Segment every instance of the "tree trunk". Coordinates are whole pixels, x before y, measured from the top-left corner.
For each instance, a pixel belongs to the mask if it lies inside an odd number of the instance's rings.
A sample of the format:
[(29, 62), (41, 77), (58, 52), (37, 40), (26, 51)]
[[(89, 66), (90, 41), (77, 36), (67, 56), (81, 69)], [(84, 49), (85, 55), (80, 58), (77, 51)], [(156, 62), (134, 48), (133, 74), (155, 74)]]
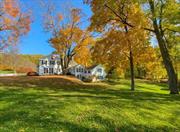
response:
[(134, 77), (134, 67), (133, 58), (132, 51), (130, 51), (129, 59), (130, 63), (130, 67), (131, 79), (131, 90), (134, 91), (135, 90)]
[[(127, 39), (129, 46), (129, 51), (130, 49), (129, 56), (130, 66), (131, 80), (131, 90), (134, 91), (135, 89), (134, 75), (134, 70), (133, 57), (132, 50), (131, 43), (128, 38)], [(128, 27), (127, 26), (123, 27), (125, 28), (126, 33), (128, 33)]]
[(156, 37), (157, 38), (160, 50), (163, 60), (163, 62), (165, 66), (168, 76), (168, 80), (170, 92), (170, 94), (179, 94), (179, 91), (177, 85), (177, 76), (174, 69), (170, 56), (167, 49), (165, 41), (164, 42), (163, 38), (158, 31), (155, 31)]
[[(154, 32), (156, 36), (160, 50), (162, 58), (163, 58), (163, 62), (165, 66), (168, 76), (168, 80), (170, 92), (170, 94), (179, 94), (179, 92), (177, 84), (177, 76), (170, 57), (169, 52), (167, 48), (166, 41), (164, 39), (163, 33), (161, 27), (161, 25), (159, 27), (158, 22), (158, 21), (162, 21), (157, 18), (156, 17), (154, 2), (155, 1), (149, 0), (149, 3), (152, 15), (153, 18), (152, 18), (154, 30)], [(160, 24), (162, 23), (159, 23)]]
[(64, 57), (63, 62), (64, 62), (62, 68), (62, 73), (63, 75), (67, 75), (68, 74), (68, 70), (69, 64), (72, 59), (73, 58), (68, 57)]
[(60, 58), (60, 63), (62, 71), (63, 76), (65, 74), (64, 71), (65, 67), (64, 66), (64, 58)]

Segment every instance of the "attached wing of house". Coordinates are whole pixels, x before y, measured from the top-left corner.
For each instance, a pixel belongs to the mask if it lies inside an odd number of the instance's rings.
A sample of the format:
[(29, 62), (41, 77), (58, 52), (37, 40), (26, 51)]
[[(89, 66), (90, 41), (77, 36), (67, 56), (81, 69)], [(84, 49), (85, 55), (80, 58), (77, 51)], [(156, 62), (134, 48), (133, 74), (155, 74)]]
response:
[(81, 65), (77, 64), (79, 65), (76, 65), (72, 67), (69, 68), (69, 72), (73, 75), (82, 80), (85, 79), (91, 78), (93, 82), (94, 81), (100, 81), (105, 79), (106, 75), (106, 73), (104, 67), (101, 65), (94, 65), (90, 67), (85, 67)]

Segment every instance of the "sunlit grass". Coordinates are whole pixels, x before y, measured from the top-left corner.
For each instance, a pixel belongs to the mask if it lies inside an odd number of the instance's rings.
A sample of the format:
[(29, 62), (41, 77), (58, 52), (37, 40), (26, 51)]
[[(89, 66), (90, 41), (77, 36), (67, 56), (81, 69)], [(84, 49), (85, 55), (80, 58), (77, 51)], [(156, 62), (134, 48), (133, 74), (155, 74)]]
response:
[(61, 84), (62, 79), (52, 79), (42, 80), (38, 78), (37, 82), (32, 79), (28, 82), (28, 80), (20, 78), (22, 83), (13, 80), (9, 82), (2, 79), (0, 81), (0, 131), (29, 131), (41, 131), (46, 132), (55, 131), (73, 131), (71, 132), (80, 131), (121, 131), (119, 132), (128, 131), (136, 131), (140, 132), (147, 131), (157, 132), (172, 131), (180, 131), (180, 99), (179, 95), (169, 95), (166, 84), (153, 84), (148, 81), (136, 80), (136, 91), (130, 91), (129, 81), (124, 79), (108, 84), (78, 84), (74, 83), (69, 80), (63, 80), (64, 83), (69, 82), (69, 85)]

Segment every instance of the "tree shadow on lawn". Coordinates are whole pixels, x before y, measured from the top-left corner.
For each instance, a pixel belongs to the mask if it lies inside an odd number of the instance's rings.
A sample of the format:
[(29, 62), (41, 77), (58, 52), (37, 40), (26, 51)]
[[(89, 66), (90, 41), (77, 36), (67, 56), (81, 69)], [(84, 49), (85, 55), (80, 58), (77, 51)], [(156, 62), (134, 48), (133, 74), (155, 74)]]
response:
[[(12, 87), (17, 87), (17, 90), (32, 88), (36, 89), (37, 90), (47, 90), (45, 89), (53, 90), (56, 95), (56, 96), (77, 97), (81, 98), (86, 97), (92, 98), (107, 99), (125, 99), (139, 101), (143, 100), (156, 101), (162, 100), (167, 101), (171, 101), (175, 100), (176, 101), (180, 101), (179, 95), (174, 95), (164, 94), (152, 92), (147, 92), (139, 89), (135, 91), (133, 91), (126, 89), (121, 89), (121, 87), (114, 89), (112, 85), (91, 84), (81, 83), (83, 82), (76, 82), (73, 80), (66, 79), (62, 78), (61, 79), (57, 78), (36, 78), (20, 77), (16, 77), (11, 79), (7, 78), (3, 79), (5, 80), (0, 80), (0, 86), (5, 86), (10, 88), (12, 93)], [(71, 94), (63, 95), (57, 95), (57, 93), (61, 91), (71, 93), (77, 92), (79, 93), (77, 94), (69, 95)], [(127, 81), (123, 82), (123, 87), (130, 87), (128, 82)], [(137, 83), (137, 87), (143, 88), (143, 86), (139, 86)], [(83, 95), (78, 94), (82, 92)], [(155, 89), (150, 89), (153, 90)]]
[[(109, 109), (117, 107), (121, 107), (126, 109), (130, 107), (126, 100), (126, 101), (113, 102), (109, 101), (104, 98), (93, 96), (89, 96), (67, 95), (62, 95), (56, 96), (52, 95), (46, 96), (48, 95), (40, 93), (34, 94), (30, 93), (28, 94), (23, 92), (16, 89), (13, 89), (13, 91), (9, 90), (10, 91), (4, 91), (0, 92), (0, 101), (4, 100), (11, 103), (0, 111), (0, 130), (7, 127), (12, 131), (17, 131), (17, 129), (24, 128), (28, 131), (61, 131), (59, 130), (66, 131), (74, 131), (72, 132), (81, 131), (139, 131), (146, 131), (144, 130), (153, 131), (157, 131), (161, 130), (162, 131), (170, 130), (174, 131), (177, 130), (173, 127), (165, 126), (158, 126), (152, 127), (145, 124), (143, 125), (136, 122), (128, 122), (128, 124), (122, 125), (117, 125), (116, 120), (108, 119), (102, 116), (101, 117), (95, 109), (90, 115), (86, 114), (84, 118), (82, 113), (82, 115), (75, 112), (75, 116), (73, 118), (73, 122), (67, 119), (64, 113), (59, 112), (59, 110), (64, 110), (69, 111), (70, 116), (72, 114), (72, 110), (65, 108), (69, 106), (73, 107), (77, 102), (73, 99), (68, 98), (74, 98), (79, 97), (78, 103), (82, 105), (87, 105), (85, 98), (91, 98), (94, 100), (93, 105), (99, 105), (99, 107), (106, 105)], [(120, 120), (124, 120), (124, 116), (119, 116)], [(135, 105), (134, 106), (138, 107), (139, 103), (135, 101)], [(152, 113), (146, 113), (152, 115), (149, 117), (154, 118), (154, 114), (153, 116)], [(89, 122), (89, 125), (84, 123), (85, 122)], [(145, 110), (150, 108), (147, 108), (143, 106)], [(61, 100), (61, 98), (65, 98), (65, 100)], [(133, 100), (129, 99), (128, 101), (133, 101)], [(130, 109), (134, 107), (132, 105)], [(175, 120), (175, 117), (171, 118)], [(81, 118), (76, 118), (79, 117)]]

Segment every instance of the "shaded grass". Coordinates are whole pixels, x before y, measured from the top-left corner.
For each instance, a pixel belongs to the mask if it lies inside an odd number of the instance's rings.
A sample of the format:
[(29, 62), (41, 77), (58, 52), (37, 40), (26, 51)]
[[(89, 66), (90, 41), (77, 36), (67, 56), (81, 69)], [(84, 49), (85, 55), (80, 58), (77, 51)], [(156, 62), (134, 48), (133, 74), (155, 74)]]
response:
[(117, 131), (124, 132), (129, 131), (131, 132), (136, 131), (140, 132), (149, 131), (155, 132), (174, 131), (180, 131), (180, 99), (179, 95), (169, 95), (168, 93), (166, 84), (152, 84), (151, 82), (142, 80), (136, 80), (136, 91), (133, 92), (129, 90), (130, 88), (129, 81), (122, 79), (110, 84), (85, 84), (75, 79), (62, 77), (58, 78), (24, 77), (14, 77), (12, 78), (0, 78), (0, 131), (41, 131), (46, 132), (52, 131), (56, 132), (63, 131), (74, 131), (72, 132), (81, 131)]

